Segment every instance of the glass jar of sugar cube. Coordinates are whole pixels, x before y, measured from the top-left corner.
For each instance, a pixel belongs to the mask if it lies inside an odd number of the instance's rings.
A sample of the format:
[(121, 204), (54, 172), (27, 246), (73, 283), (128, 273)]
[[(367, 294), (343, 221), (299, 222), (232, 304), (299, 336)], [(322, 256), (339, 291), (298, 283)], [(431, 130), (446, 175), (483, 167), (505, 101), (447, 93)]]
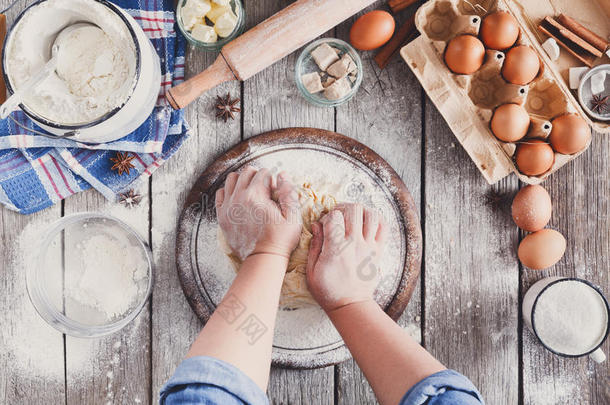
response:
[(304, 48), (297, 60), (295, 68), (295, 81), (300, 92), (307, 101), (315, 105), (323, 107), (334, 107), (345, 103), (355, 95), (362, 81), (363, 75), (362, 63), (357, 51), (347, 43), (341, 40), (333, 38), (322, 38), (311, 43)]
[(607, 300), (599, 289), (587, 281), (579, 278), (555, 277), (548, 277), (540, 280), (529, 288), (523, 299), (522, 308), (525, 323), (545, 348), (558, 355), (565, 357), (580, 357), (588, 355), (596, 362), (601, 363), (607, 359), (600, 347), (608, 336), (610, 325), (609, 320), (610, 308)]
[(178, 0), (176, 12), (176, 16), (179, 29), (189, 42), (199, 48), (210, 51), (218, 51), (227, 43), (238, 36), (243, 32), (245, 23), (245, 15), (244, 8), (240, 0)]

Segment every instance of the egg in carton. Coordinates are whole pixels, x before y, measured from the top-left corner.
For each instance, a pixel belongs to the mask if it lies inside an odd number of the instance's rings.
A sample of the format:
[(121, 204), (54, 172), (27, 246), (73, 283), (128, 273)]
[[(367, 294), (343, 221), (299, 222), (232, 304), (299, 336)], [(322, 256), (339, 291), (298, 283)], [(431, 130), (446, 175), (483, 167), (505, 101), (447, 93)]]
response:
[[(553, 127), (553, 120), (566, 114), (579, 114), (579, 109), (558, 84), (558, 79), (534, 48), (526, 30), (515, 20), (519, 27), (517, 39), (508, 49), (500, 50), (486, 48), (483, 64), (471, 74), (456, 74), (445, 63), (445, 54), (450, 41), (464, 34), (478, 37), (483, 18), (497, 11), (505, 11), (512, 15), (502, 0), (473, 2), (465, 0), (431, 0), (423, 4), (416, 14), (415, 21), (421, 36), (402, 49), (401, 54), (420, 81), (430, 98), (437, 107), (464, 148), (488, 181), (493, 184), (513, 171), (525, 183), (538, 184), (562, 166), (584, 152), (591, 143), (590, 135), (581, 149), (575, 153), (565, 154), (542, 145), (547, 143)], [(504, 104), (516, 104), (523, 107), (530, 117), (525, 136), (516, 141), (504, 142), (497, 138), (491, 129), (491, 121), (495, 111)], [(522, 85), (507, 82), (502, 73), (508, 51), (522, 45), (528, 46), (535, 52), (539, 62), (539, 69), (534, 79)], [(543, 147), (548, 149), (547, 159), (552, 159), (542, 173), (531, 172), (524, 163), (520, 172), (516, 162), (517, 148), (523, 149), (520, 155), (525, 156), (525, 149)], [(528, 175), (521, 171), (535, 173), (537, 175)]]

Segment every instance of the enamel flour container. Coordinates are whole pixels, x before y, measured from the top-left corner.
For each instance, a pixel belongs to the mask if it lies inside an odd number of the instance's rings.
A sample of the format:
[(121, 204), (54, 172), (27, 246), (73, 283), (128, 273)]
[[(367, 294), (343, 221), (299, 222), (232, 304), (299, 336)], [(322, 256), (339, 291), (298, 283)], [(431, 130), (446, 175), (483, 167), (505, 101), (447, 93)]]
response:
[(93, 24), (93, 30), (76, 30), (74, 35), (65, 42), (58, 53), (58, 61), (56, 70), (29, 93), (19, 106), (36, 124), (53, 135), (89, 143), (103, 143), (118, 139), (137, 129), (152, 112), (159, 94), (161, 78), (160, 61), (157, 53), (137, 22), (121, 8), (105, 0), (41, 0), (26, 8), (14, 23), (6, 38), (2, 56), (4, 76), (8, 91), (12, 94), (31, 77), (38, 72), (51, 57), (51, 48), (58, 33), (68, 26), (82, 22)]

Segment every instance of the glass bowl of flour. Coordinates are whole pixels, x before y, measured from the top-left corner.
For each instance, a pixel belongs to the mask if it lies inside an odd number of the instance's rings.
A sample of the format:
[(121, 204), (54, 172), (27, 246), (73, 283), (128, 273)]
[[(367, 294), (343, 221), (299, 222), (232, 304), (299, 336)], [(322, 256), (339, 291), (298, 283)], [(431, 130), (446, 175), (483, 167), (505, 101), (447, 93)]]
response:
[(102, 214), (83, 213), (67, 216), (53, 224), (45, 234), (41, 235), (40, 244), (26, 269), (27, 290), (31, 300), (38, 313), (51, 325), (63, 333), (73, 336), (87, 338), (102, 336), (116, 332), (134, 320), (144, 307), (151, 293), (153, 282), (152, 256), (146, 243), (132, 228), (115, 218)]

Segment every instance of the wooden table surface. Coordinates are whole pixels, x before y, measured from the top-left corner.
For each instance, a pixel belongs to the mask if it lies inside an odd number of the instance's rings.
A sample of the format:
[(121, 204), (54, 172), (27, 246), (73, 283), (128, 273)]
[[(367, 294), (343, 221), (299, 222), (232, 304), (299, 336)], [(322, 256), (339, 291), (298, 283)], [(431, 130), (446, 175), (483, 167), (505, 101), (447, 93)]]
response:
[[(420, 284), (400, 323), (420, 326), (423, 345), (444, 364), (471, 377), (489, 404), (610, 404), (610, 360), (600, 366), (588, 359), (562, 359), (544, 350), (524, 326), (520, 314), (521, 299), (530, 284), (548, 275), (577, 276), (591, 280), (610, 295), (610, 135), (595, 134), (589, 151), (545, 181), (555, 206), (550, 226), (565, 234), (568, 244), (565, 256), (555, 267), (542, 272), (523, 269), (516, 257), (516, 246), (522, 236), (505, 210), (486, 205), (485, 195), (492, 190), (512, 193), (521, 186), (513, 175), (490, 187), (465, 153), (404, 62), (397, 56), (383, 72), (374, 65), (371, 52), (362, 52), (365, 78), (355, 99), (333, 110), (307, 105), (294, 84), (296, 52), (244, 83), (228, 83), (210, 91), (186, 109), (194, 133), (178, 153), (138, 188), (145, 198), (137, 208), (130, 210), (107, 200), (93, 190), (76, 195), (40, 213), (25, 216), (0, 208), (0, 368), (0, 404), (34, 403), (44, 404), (157, 403), (158, 391), (183, 357), (201, 325), (189, 307), (179, 285), (174, 260), (175, 228), (183, 201), (195, 179), (219, 154), (244, 139), (272, 129), (296, 126), (325, 128), (353, 137), (378, 152), (401, 175), (419, 207), (424, 240), (424, 256)], [(39, 318), (30, 303), (25, 288), (24, 270), (14, 260), (17, 239), (25, 227), (44, 227), (61, 216), (84, 211), (104, 211), (124, 219), (150, 241), (157, 269), (152, 300), (138, 318), (121, 332), (102, 339), (83, 340), (61, 335)], [(334, 367), (306, 371), (273, 369), (268, 393), (274, 404), (354, 404), (375, 403), (374, 395), (354, 361), (348, 361)], [(248, 28), (289, 4), (289, 0), (245, 0)], [(226, 124), (215, 118), (214, 98), (227, 92), (242, 98), (242, 114)], [(187, 55), (187, 76), (198, 72), (213, 62), (214, 55), (190, 49)], [(341, 24), (326, 35), (347, 39), (352, 20)], [(20, 4), (9, 15), (9, 22), (24, 5)], [(610, 353), (610, 341), (605, 342), (603, 350)], [(372, 8), (386, 7), (380, 1)]]

